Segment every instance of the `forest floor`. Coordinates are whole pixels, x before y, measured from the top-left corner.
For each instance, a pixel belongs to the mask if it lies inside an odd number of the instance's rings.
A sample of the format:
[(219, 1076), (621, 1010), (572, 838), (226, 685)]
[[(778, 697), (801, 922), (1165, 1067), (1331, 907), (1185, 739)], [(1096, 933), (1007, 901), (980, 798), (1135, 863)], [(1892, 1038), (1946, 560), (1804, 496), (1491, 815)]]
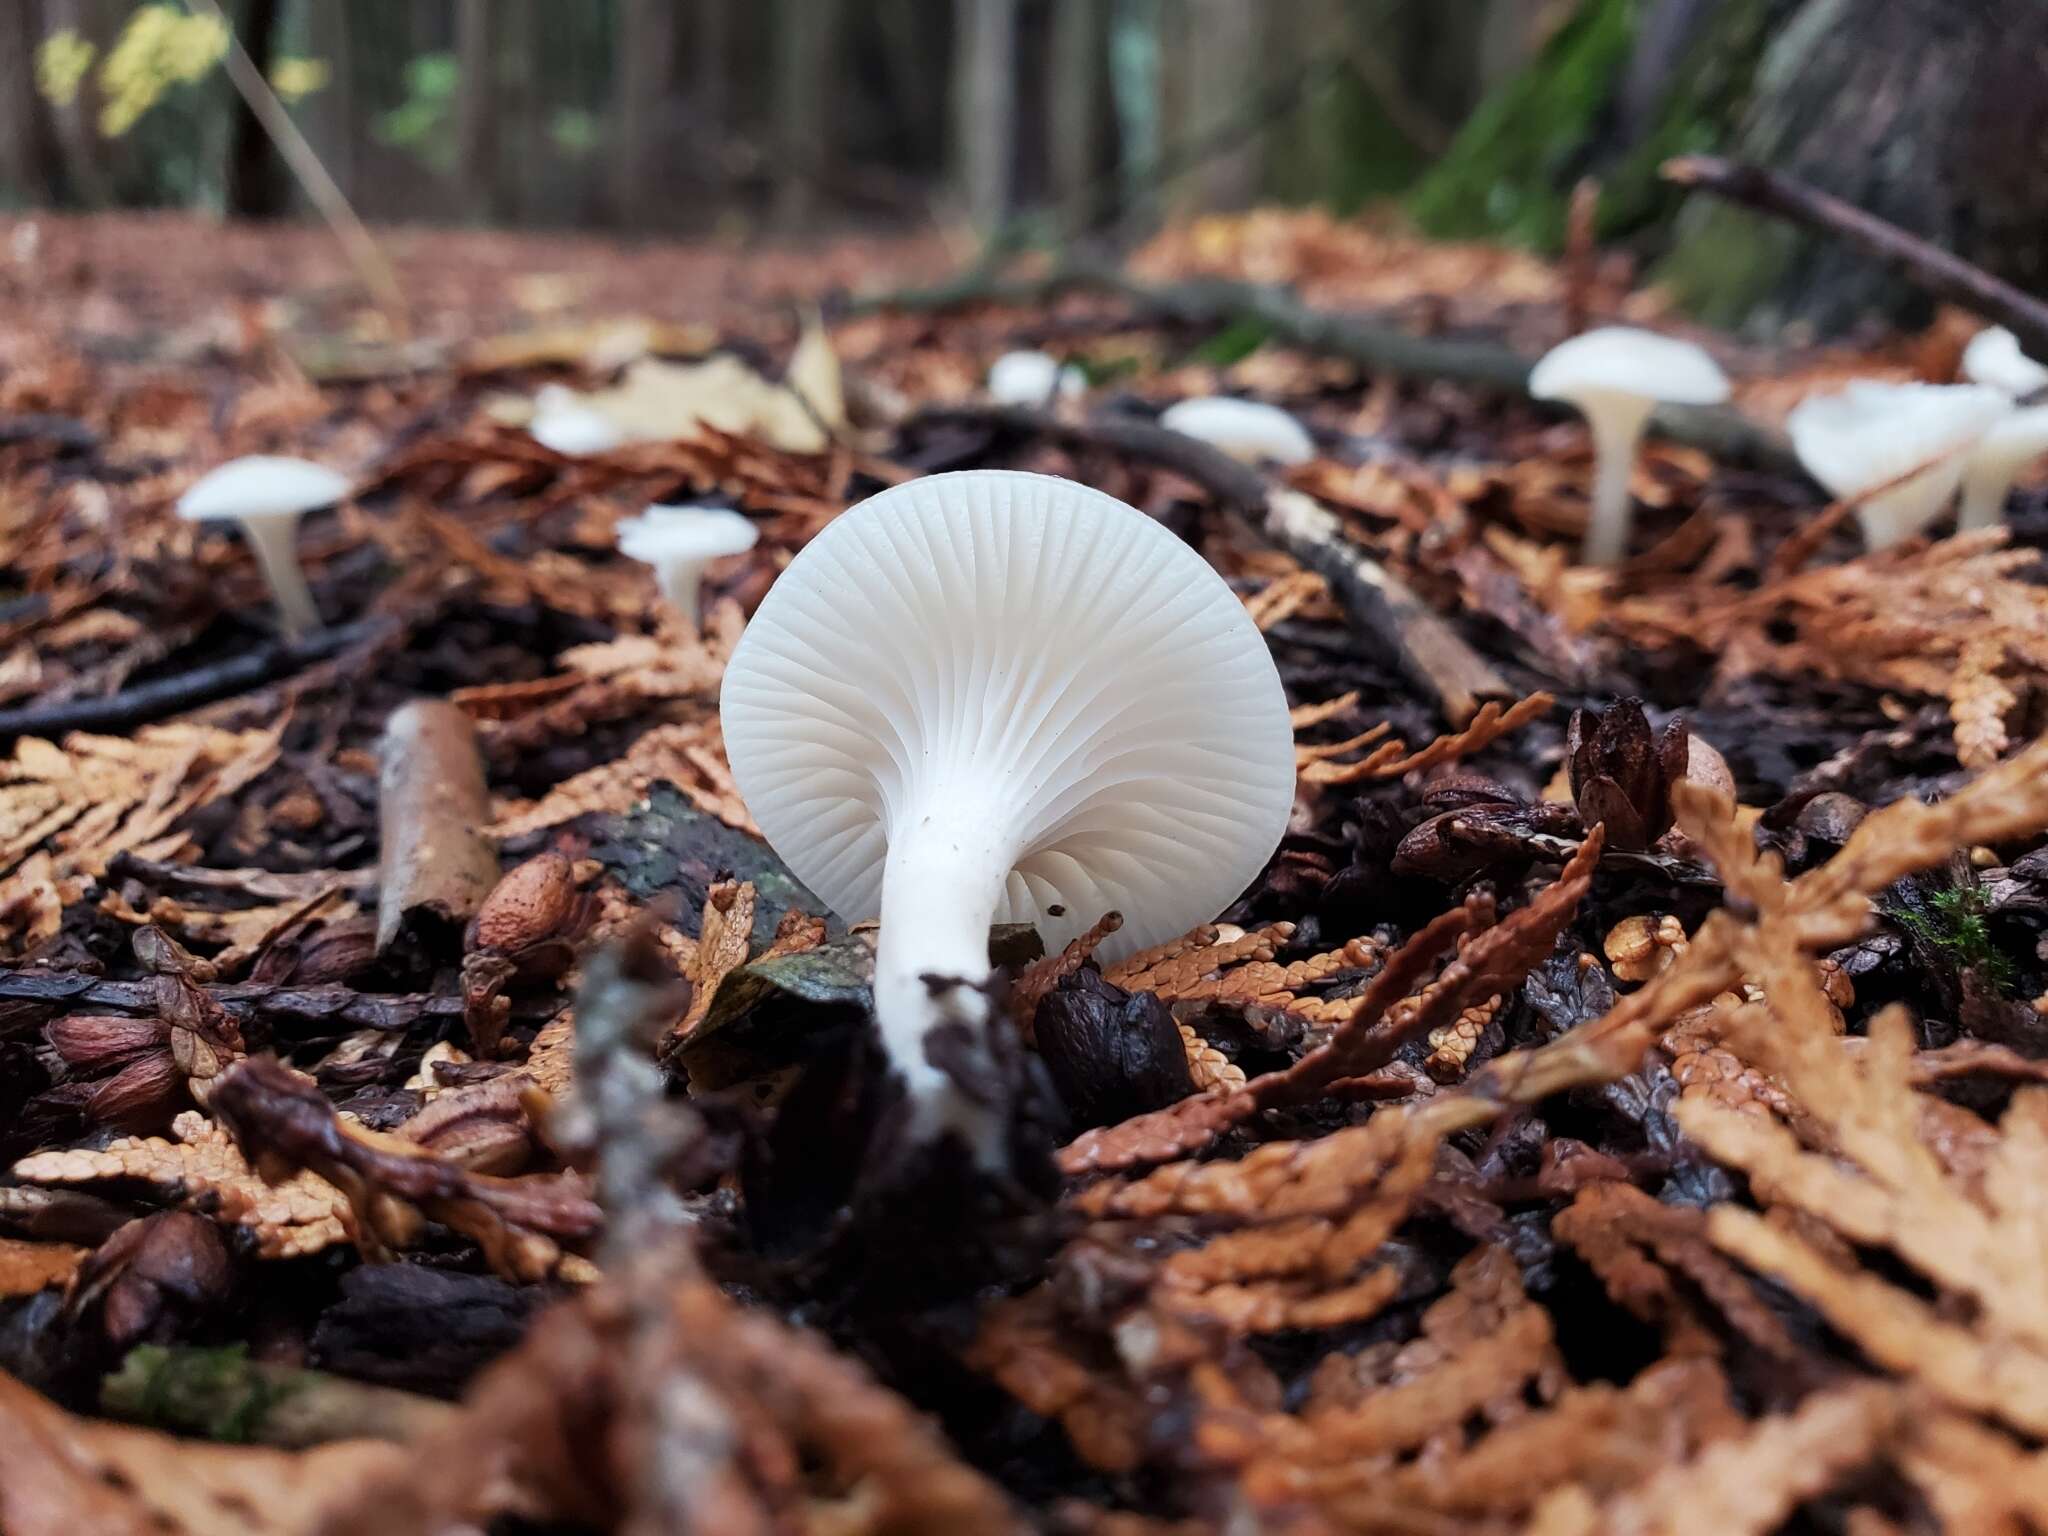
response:
[[(1853, 520), (1783, 464), (1772, 430), (1803, 391), (1851, 374), (1947, 379), (1970, 325), (1779, 357), (1708, 337), (1736, 375), (1742, 452), (1654, 440), (1637, 467), (1634, 555), (1612, 571), (1574, 565), (1591, 457), (1584, 429), (1519, 397), (1288, 345), (1244, 312), (1091, 287), (1009, 304), (932, 293), (953, 267), (940, 241), (860, 241), (782, 252), (393, 231), (412, 336), (369, 307), (323, 235), (128, 217), (0, 225), (0, 1532), (659, 1531), (1883, 1532), (2048, 1529), (2048, 747), (2033, 746), (2048, 665), (2048, 498), (2023, 486), (2004, 529), (1862, 554)], [(724, 758), (716, 696), (741, 626), (789, 558), (850, 503), (920, 473), (993, 465), (1071, 476), (1147, 511), (1209, 557), (1266, 635), (1294, 712), (1299, 785), (1291, 828), (1260, 878), (1215, 924), (1115, 964), (1015, 949), (1004, 1015), (1053, 1083), (1045, 1185), (875, 1188), (870, 934), (829, 923), (754, 828)], [(1446, 348), (1531, 357), (1587, 319), (1673, 322), (1617, 266), (1418, 243), (1308, 215), (1262, 213), (1171, 230), (1132, 260), (1139, 283), (1286, 283), (1302, 305)], [(325, 628), (281, 637), (246, 544), (173, 508), (200, 473), (245, 453), (302, 454), (348, 474), (356, 491), (298, 536)], [(649, 503), (714, 499), (756, 522), (760, 543), (712, 568), (702, 633), (668, 615), (614, 529)], [(1283, 404), (1316, 434), (1310, 463), (1254, 474), (1141, 430), (1166, 403), (1222, 390)], [(644, 440), (568, 458), (523, 429), (543, 383), (586, 389)], [(1041, 346), (1087, 370), (1085, 399), (996, 411), (980, 395), (994, 358)], [(1333, 514), (1313, 537), (1275, 522), (1290, 494)], [(419, 698), (452, 701), (409, 736), (386, 727)], [(1360, 592), (1360, 560), (1407, 597)]]

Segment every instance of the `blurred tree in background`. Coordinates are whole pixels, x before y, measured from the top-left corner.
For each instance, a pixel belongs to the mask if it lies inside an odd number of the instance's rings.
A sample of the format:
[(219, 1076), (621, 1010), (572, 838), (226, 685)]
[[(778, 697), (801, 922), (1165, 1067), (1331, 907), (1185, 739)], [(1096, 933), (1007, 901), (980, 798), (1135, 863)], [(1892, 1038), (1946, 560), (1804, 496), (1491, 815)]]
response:
[[(348, 197), (365, 217), (694, 234), (965, 221), (988, 237), (1124, 245), (1167, 217), (1270, 200), (1398, 208), (1429, 232), (1557, 244), (1572, 186), (1588, 175), (1601, 182), (1600, 226), (1714, 317), (1839, 328), (1869, 314), (1897, 315), (1912, 299), (1880, 274), (1792, 231), (1683, 201), (1655, 172), (1669, 154), (1717, 149), (1788, 169), (2026, 284), (2048, 285), (2048, 0), (865, 0), (226, 0), (225, 14)], [(0, 7), (0, 201), (66, 207), (190, 205), (258, 218), (295, 211), (301, 202), (262, 131), (221, 75), (219, 30), (174, 0), (7, 0)]]

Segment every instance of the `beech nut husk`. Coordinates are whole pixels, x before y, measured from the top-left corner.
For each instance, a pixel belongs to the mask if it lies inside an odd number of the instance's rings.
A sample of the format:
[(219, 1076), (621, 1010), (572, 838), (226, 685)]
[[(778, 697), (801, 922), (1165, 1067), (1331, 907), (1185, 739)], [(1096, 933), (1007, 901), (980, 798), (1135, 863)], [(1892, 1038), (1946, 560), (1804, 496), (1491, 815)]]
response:
[(514, 956), (553, 936), (569, 924), (579, 902), (571, 861), (559, 852), (546, 852), (527, 860), (503, 876), (484, 901), (470, 928), (469, 939), (472, 950), (491, 950)]

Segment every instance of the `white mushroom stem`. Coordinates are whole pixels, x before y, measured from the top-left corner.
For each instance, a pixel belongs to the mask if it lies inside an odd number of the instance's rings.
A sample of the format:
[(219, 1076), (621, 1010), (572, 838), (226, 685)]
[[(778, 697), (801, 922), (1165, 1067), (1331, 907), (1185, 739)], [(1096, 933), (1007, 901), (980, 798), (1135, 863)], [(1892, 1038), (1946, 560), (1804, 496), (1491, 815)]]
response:
[(2021, 470), (2048, 451), (2048, 406), (2015, 411), (1990, 426), (1971, 453), (1962, 483), (1962, 505), (1958, 523), (1959, 533), (1995, 526), (2002, 520), (2007, 494)]
[(708, 561), (682, 558), (669, 558), (656, 563), (654, 568), (658, 588), (663, 598), (681, 617), (686, 625), (694, 629), (700, 625), (700, 595), (703, 576)]
[(1604, 393), (1583, 398), (1579, 403), (1590, 425), (1596, 457), (1595, 475), (1590, 515), (1582, 551), (1582, 560), (1589, 565), (1611, 565), (1623, 558), (1631, 519), (1630, 482), (1640, 442), (1656, 403), (1643, 397)]
[(320, 616), (296, 556), (296, 532), (301, 513), (241, 518), (239, 523), (252, 548), (274, 600), (284, 633), (295, 636), (319, 628)]
[(1957, 531), (1964, 532), (1996, 526), (2002, 519), (2004, 504), (2019, 465), (1978, 458), (1965, 472)]
[[(926, 1056), (926, 1043), (934, 1028), (956, 1021), (978, 1034), (989, 1020), (989, 996), (976, 987), (990, 975), (989, 935), (1018, 851), (1004, 828), (1008, 821), (985, 796), (941, 791), (922, 796), (925, 805), (891, 836), (884, 870), (874, 986), (875, 1014), (885, 1049), (907, 1083), (913, 1106), (913, 1132), (921, 1141), (948, 1129), (958, 1131), (985, 1166), (1000, 1164), (1000, 1122), (964, 1096)], [(967, 984), (934, 990), (925, 976), (957, 978)]]

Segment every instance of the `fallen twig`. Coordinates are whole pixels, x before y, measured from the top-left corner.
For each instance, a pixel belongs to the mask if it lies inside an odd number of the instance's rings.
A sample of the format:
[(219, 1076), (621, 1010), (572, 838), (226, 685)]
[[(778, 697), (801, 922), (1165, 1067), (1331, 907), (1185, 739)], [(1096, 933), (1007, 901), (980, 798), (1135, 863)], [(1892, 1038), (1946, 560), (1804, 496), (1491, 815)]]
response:
[(443, 700), (419, 700), (398, 709), (389, 719), (382, 746), (379, 796), (381, 861), (376, 949), (382, 958), (421, 920), (457, 925), (474, 916), (499, 875), (497, 854), (482, 829), (491, 821), (489, 797), (474, 726), (459, 708)]
[(1945, 250), (1835, 196), (1790, 177), (1752, 165), (1711, 156), (1682, 156), (1666, 162), (1661, 171), (1666, 180), (1844, 239), (1893, 266), (1937, 298), (1963, 306), (2013, 331), (2028, 354), (2048, 357), (2048, 304)]
[[(1212, 277), (1173, 283), (1150, 283), (1111, 267), (1071, 261), (1030, 279), (1005, 279), (998, 274), (976, 275), (926, 289), (905, 290), (858, 299), (851, 308), (937, 311), (977, 303), (1037, 305), (1065, 291), (1093, 289), (1118, 295), (1144, 312), (1187, 323), (1216, 325), (1249, 320), (1286, 345), (1352, 362), (1368, 372), (1439, 380), (1526, 398), (1533, 360), (1496, 341), (1465, 337), (1422, 336), (1383, 322), (1309, 308), (1283, 288)], [(1653, 430), (1727, 460), (1781, 468), (1797, 465), (1784, 436), (1725, 407), (1664, 406), (1653, 419)]]
[[(298, 987), (240, 983), (200, 989), (213, 1001), (223, 1006), (239, 1025), (260, 1020), (274, 1033), (309, 1034), (329, 1029), (337, 1034), (364, 1029), (399, 1033), (419, 1025), (460, 1020), (464, 1001), (459, 994), (368, 994), (340, 984)], [(77, 972), (24, 969), (0, 969), (0, 1004), (86, 1007), (153, 1015), (160, 997), (153, 981), (112, 980)], [(524, 1009), (515, 1005), (513, 1019), (525, 1022), (546, 1018), (554, 1005), (537, 1002)]]
[(253, 1360), (242, 1347), (204, 1348), (145, 1345), (130, 1351), (120, 1370), (102, 1383), (101, 1406), (110, 1413), (165, 1429), (290, 1448), (364, 1438), (405, 1442), (449, 1423), (457, 1412), (453, 1406), (420, 1394), (362, 1383), (326, 1373)]
[(1370, 647), (1431, 692), (1452, 724), (1462, 726), (1488, 698), (1512, 699), (1518, 692), (1408, 587), (1344, 534), (1337, 518), (1308, 496), (1271, 483), (1265, 476), (1203, 442), (1149, 422), (1123, 418), (1069, 422), (1044, 412), (1018, 407), (960, 407), (931, 413), (922, 419), (980, 423), (1023, 434), (1098, 447), (1140, 458), (1183, 475), (1221, 502), (1255, 518), (1262, 534), (1326, 578)]
[(50, 737), (76, 730), (103, 732), (125, 731), (258, 686), (379, 636), (391, 626), (385, 618), (319, 631), (297, 639), (283, 639), (186, 672), (144, 683), (115, 694), (0, 710), (0, 740), (27, 735)]

